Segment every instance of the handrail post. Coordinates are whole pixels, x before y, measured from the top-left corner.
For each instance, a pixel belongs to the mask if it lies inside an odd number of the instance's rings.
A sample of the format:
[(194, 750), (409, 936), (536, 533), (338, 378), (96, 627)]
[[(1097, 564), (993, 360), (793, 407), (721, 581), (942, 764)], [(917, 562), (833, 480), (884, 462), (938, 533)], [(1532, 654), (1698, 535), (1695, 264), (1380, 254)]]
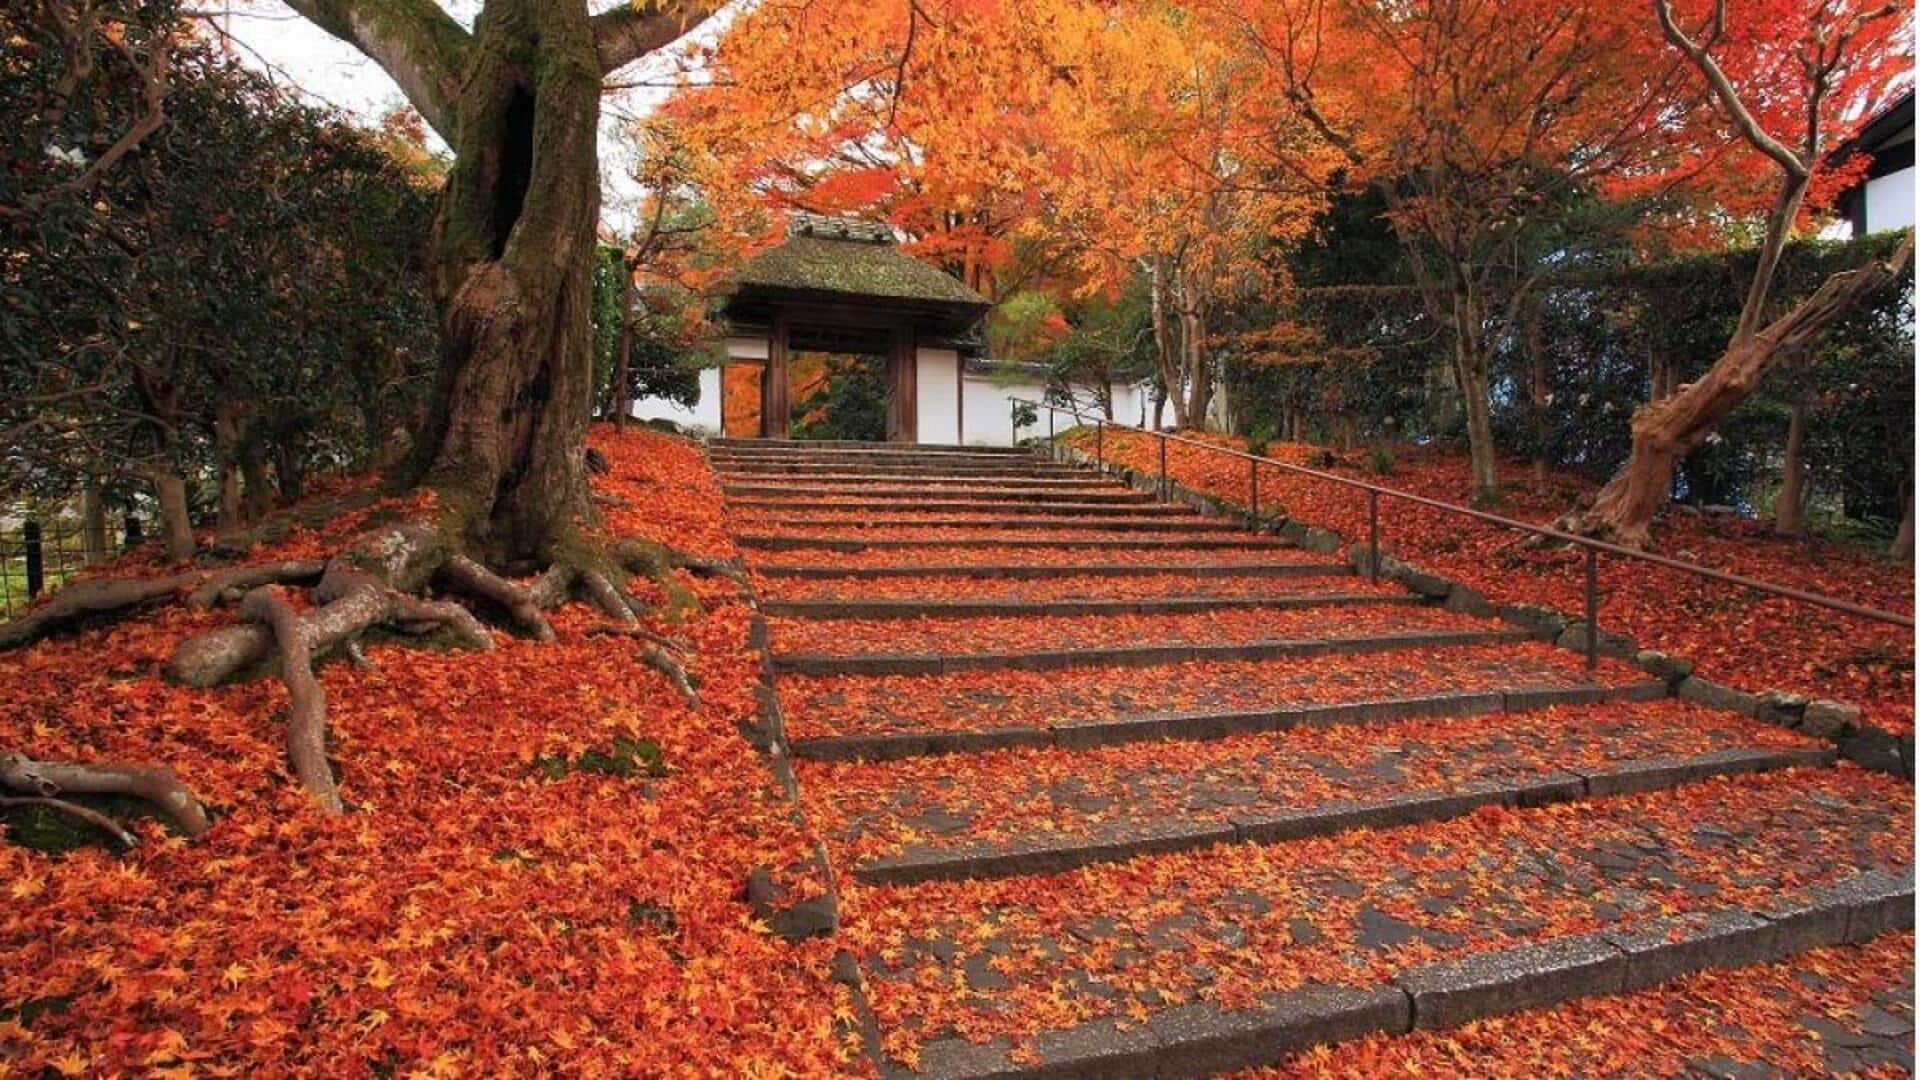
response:
[(22, 530), (27, 595), (30, 600), (39, 596), (45, 589), (43, 533), (37, 520), (29, 519), (23, 523)]
[(1020, 403), (1018, 399), (1009, 397), (1010, 417), (1010, 446), (1018, 447), (1018, 432), (1019, 428), (1018, 421)]
[(1257, 460), (1249, 458), (1250, 518), (1253, 525), (1258, 528), (1260, 515), (1260, 498)]
[(1057, 459), (1056, 430), (1055, 432), (1057, 411), (1053, 406), (1047, 404), (1048, 426), (1049, 456)]
[(1096, 463), (1099, 467), (1104, 468), (1104, 419), (1096, 417)]
[(1170, 500), (1170, 493), (1167, 460), (1167, 440), (1164, 432), (1160, 433), (1158, 449), (1159, 479), (1158, 491), (1160, 501), (1165, 502)]
[(1597, 582), (1598, 549), (1588, 546), (1586, 550), (1585, 580), (1586, 644), (1586, 665), (1588, 672), (1597, 669), (1599, 631), (1597, 624), (1598, 601)]
[(1368, 489), (1368, 574), (1370, 583), (1378, 584), (1379, 576), (1380, 554), (1379, 548), (1378, 494), (1376, 490)]

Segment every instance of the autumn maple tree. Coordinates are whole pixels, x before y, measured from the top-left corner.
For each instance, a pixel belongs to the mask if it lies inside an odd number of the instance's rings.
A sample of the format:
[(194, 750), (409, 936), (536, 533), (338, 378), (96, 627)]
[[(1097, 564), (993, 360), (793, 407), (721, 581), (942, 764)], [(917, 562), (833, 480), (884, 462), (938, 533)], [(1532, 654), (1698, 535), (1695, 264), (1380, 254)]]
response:
[(1742, 144), (1773, 184), (1756, 266), (1746, 288), (1736, 327), (1721, 356), (1701, 378), (1639, 411), (1632, 421), (1632, 454), (1587, 510), (1566, 516), (1563, 526), (1635, 546), (1648, 546), (1653, 518), (1671, 499), (1675, 466), (1774, 370), (1803, 352), (1862, 297), (1904, 273), (1912, 254), (1911, 232), (1888, 260), (1838, 273), (1782, 314), (1768, 308), (1784, 245), (1804, 222), (1810, 196), (1831, 167), (1824, 157), (1830, 134), (1883, 98), (1911, 69), (1911, 53), (1903, 47), (1905, 6), (1856, 0), (1786, 0), (1684, 4), (1652, 0), (1652, 14), (1665, 41), (1707, 87), (1711, 108), (1692, 112), (1686, 122)]
[[(591, 278), (600, 195), (597, 147), (600, 99), (606, 75), (662, 47), (705, 18), (701, 3), (636, 4), (591, 14), (586, 0), (487, 0), (470, 31), (432, 0), (291, 0), (295, 11), (378, 62), (452, 151), (453, 163), (441, 194), (428, 257), (442, 340), (438, 376), (408, 464), (396, 471), (397, 486), (410, 492), (407, 512), (360, 534), (327, 559), (80, 583), (5, 630), (0, 646), (20, 644), (81, 618), (119, 611), (192, 587), (202, 603), (236, 602), (241, 620), (183, 642), (170, 663), (171, 675), (190, 685), (212, 685), (264, 661), (274, 660), (293, 698), (287, 745), (300, 781), (328, 811), (342, 806), (325, 753), (325, 696), (311, 669), (314, 656), (346, 647), (380, 624), (441, 626), (472, 647), (487, 648), (492, 638), (460, 600), (423, 598), (429, 587), (481, 601), (542, 641), (553, 636), (543, 612), (579, 591), (615, 620), (631, 627), (643, 605), (624, 587), (629, 573), (660, 573), (671, 565), (715, 567), (654, 545), (620, 544), (599, 534), (587, 492), (585, 439), (592, 385)], [(125, 790), (148, 774), (117, 765), (63, 766), (8, 756), (0, 783), (43, 793)], [(83, 180), (107, 171), (159, 125), (150, 117), (125, 132), (126, 148), (97, 161)], [(81, 30), (124, 52), (115, 21), (95, 19)], [(656, 651), (658, 665), (684, 677), (668, 653)], [(286, 588), (312, 585), (310, 607)]]

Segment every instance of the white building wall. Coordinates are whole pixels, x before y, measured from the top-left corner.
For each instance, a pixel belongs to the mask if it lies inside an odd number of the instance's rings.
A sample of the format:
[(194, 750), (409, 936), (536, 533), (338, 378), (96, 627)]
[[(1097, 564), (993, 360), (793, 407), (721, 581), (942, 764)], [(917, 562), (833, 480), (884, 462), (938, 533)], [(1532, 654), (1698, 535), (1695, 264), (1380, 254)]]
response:
[(1915, 222), (1915, 195), (1914, 170), (1909, 168), (1867, 181), (1865, 193), (1865, 219), (1868, 233), (1911, 227)]
[(716, 366), (699, 371), (699, 396), (691, 408), (665, 398), (649, 397), (636, 400), (633, 404), (631, 415), (640, 420), (667, 420), (692, 433), (716, 434), (721, 430), (720, 387), (721, 371)]
[(921, 347), (916, 352), (916, 430), (918, 442), (930, 444), (952, 444), (961, 442), (959, 407), (960, 397), (959, 372), (960, 359), (956, 350)]

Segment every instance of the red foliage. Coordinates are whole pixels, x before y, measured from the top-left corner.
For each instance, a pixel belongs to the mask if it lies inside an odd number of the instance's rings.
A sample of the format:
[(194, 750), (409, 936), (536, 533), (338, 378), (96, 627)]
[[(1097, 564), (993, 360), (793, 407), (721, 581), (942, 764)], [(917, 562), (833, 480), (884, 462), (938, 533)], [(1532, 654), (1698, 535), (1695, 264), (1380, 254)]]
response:
[[(0, 656), (0, 744), (46, 757), (169, 762), (219, 815), (212, 832), (192, 844), (141, 820), (142, 846), (121, 858), (91, 847), (57, 858), (1, 842), (0, 1074), (449, 1075), (826, 1075), (865, 1067), (835, 1026), (845, 992), (827, 979), (831, 942), (787, 943), (754, 922), (741, 894), (750, 868), (804, 865), (812, 842), (737, 725), (755, 710), (759, 659), (745, 641), (751, 612), (730, 583), (692, 581), (705, 610), (664, 631), (686, 638), (703, 703), (697, 714), (620, 639), (582, 636), (598, 619), (580, 604), (558, 611), (553, 646), (504, 638), (487, 657), (374, 645), (371, 672), (338, 662), (323, 668), (343, 792), (355, 812), (330, 820), (284, 774), (280, 684), (264, 679), (204, 692), (168, 685), (158, 666), (181, 636), (233, 617), (169, 606), (138, 619)], [(638, 431), (592, 440), (613, 464), (595, 489), (626, 504), (606, 511), (614, 532), (657, 537), (702, 554), (730, 555), (716, 489), (695, 447)], [(616, 738), (657, 743), (664, 774), (621, 777), (555, 764), (611, 748)], [(256, 553), (262, 559), (328, 552), (346, 527), (336, 523)], [(47, 1000), (67, 1003), (22, 1021), (9, 1010)]]

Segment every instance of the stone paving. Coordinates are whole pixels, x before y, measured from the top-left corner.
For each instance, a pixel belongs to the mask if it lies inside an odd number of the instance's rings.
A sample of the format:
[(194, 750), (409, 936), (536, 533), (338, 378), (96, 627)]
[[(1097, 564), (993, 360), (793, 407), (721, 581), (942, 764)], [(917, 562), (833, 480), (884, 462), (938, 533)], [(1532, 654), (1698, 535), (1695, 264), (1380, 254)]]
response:
[[(1114, 483), (1025, 455), (984, 449), (719, 443), (713, 451), (768, 619), (777, 694), (804, 804), (839, 878), (840, 931), (882, 1073), (949, 1077), (1212, 1075), (1269, 1063), (1332, 1075), (1372, 1075), (1363, 1063), (1425, 1053), (1419, 1030), (1545, 1007), (1465, 1029), (1653, 998), (1744, 965), (1767, 963), (1772, 985), (1844, 989), (1871, 1011), (1769, 1020), (1755, 1040), (1811, 1031), (1826, 1053), (1725, 1053), (1736, 1018), (1679, 1056), (1675, 1074), (1736, 1075), (1780, 1061), (1787, 1075), (1816, 1059), (1837, 1069), (1911, 1065), (1911, 979), (1841, 986), (1805, 950), (1850, 943), (1910, 949), (1912, 892), (1913, 795), (1905, 783), (1834, 762), (1825, 743), (1669, 695), (1669, 685), (1617, 660), (1588, 672), (1579, 654), (1367, 582), (1340, 563), (1240, 531), (1235, 520), (1160, 509)], [(1452, 1058), (1435, 1075), (1541, 1075), (1493, 1061)]]

